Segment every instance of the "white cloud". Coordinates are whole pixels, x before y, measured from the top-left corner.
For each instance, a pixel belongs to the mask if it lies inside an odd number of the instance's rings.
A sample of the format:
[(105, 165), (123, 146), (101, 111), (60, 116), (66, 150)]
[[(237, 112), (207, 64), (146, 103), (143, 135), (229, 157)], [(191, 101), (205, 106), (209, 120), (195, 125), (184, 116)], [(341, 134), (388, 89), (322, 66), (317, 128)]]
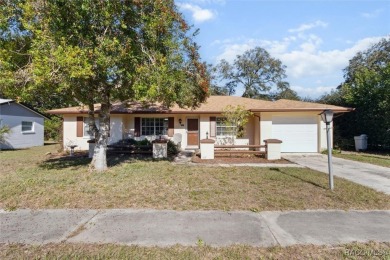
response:
[(326, 86), (310, 87), (306, 87), (293, 85), (291, 88), (292, 89), (297, 92), (300, 97), (306, 97), (317, 98), (327, 93), (329, 93), (337, 87), (333, 86)]
[[(228, 39), (220, 41), (215, 41), (211, 44), (216, 45), (221, 45), (223, 50), (221, 54), (216, 57), (216, 61), (224, 59), (229, 62), (233, 62), (237, 55), (241, 54), (248, 50), (252, 49), (258, 46), (260, 46), (265, 49), (273, 55), (277, 53), (283, 53), (287, 52), (288, 46), (296, 39), (292, 38), (286, 38), (281, 41), (258, 40), (256, 39), (243, 39), (241, 38), (236, 40), (232, 39)], [(242, 43), (236, 43), (238, 42), (244, 42)]]
[(328, 24), (322, 21), (318, 20), (312, 23), (305, 24), (301, 24), (298, 28), (289, 29), (288, 32), (293, 33), (301, 33), (314, 28), (319, 27), (326, 28)]
[(347, 66), (350, 59), (358, 52), (366, 49), (374, 43), (378, 42), (382, 37), (365, 38), (355, 43), (352, 47), (342, 50), (337, 49), (326, 51), (322, 51), (317, 48), (324, 41), (315, 35), (311, 35), (304, 40), (299, 44), (299, 48), (292, 49), (291, 43), (295, 41), (294, 39), (286, 38), (280, 41), (273, 41), (249, 39), (242, 43), (222, 42), (222, 53), (216, 58), (217, 62), (222, 59), (232, 62), (236, 57), (244, 52), (257, 46), (264, 47), (272, 56), (281, 60), (283, 64), (287, 66), (287, 74), (290, 78), (295, 79), (307, 76), (323, 76), (334, 73), (338, 73)]
[(332, 50), (326, 51), (314, 50), (311, 48), (303, 48), (300, 50), (295, 50), (283, 53), (275, 54), (287, 67), (287, 73), (289, 77), (295, 78), (299, 78), (307, 76), (324, 76), (338, 73), (347, 66), (350, 59), (358, 52), (367, 49), (374, 43), (378, 42), (382, 37), (372, 37), (363, 39), (355, 43), (352, 47), (342, 50)]
[(192, 17), (195, 21), (196, 22), (202, 22), (213, 19), (216, 15), (214, 12), (208, 9), (204, 9), (197, 5), (186, 3), (178, 3), (179, 8), (182, 10), (190, 11), (192, 13)]
[[(343, 81), (342, 74), (342, 70), (348, 65), (349, 61), (356, 53), (367, 49), (373, 44), (380, 41), (383, 37), (371, 37), (362, 39), (352, 44), (349, 48), (328, 50), (325, 51), (320, 49), (323, 40), (315, 35), (305, 35), (305, 37), (288, 37), (279, 41), (275, 41), (255, 39), (240, 39), (236, 41), (231, 39), (224, 41), (215, 42), (215, 44), (221, 46), (221, 54), (216, 57), (216, 62), (222, 59), (233, 62), (237, 55), (239, 55), (250, 49), (259, 46), (267, 50), (272, 56), (281, 60), (283, 64), (287, 66), (286, 73), (290, 84), (297, 85), (294, 89), (303, 97), (307, 96), (316, 97), (328, 92), (338, 84)], [(306, 86), (311, 86), (306, 88), (300, 86), (304, 80)], [(334, 87), (326, 86), (318, 86), (325, 84), (334, 84)]]
[(382, 9), (377, 9), (371, 12), (366, 12), (361, 14), (362, 17), (367, 18), (374, 18), (379, 16), (384, 10)]

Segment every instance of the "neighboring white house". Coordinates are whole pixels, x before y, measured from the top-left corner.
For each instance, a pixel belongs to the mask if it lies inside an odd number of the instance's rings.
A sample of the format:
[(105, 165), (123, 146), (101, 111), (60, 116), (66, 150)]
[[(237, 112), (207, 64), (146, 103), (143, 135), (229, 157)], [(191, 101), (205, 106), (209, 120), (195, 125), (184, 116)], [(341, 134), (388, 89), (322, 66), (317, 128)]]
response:
[[(172, 138), (174, 134), (180, 134), (182, 139), (180, 146), (184, 149), (198, 148), (200, 140), (208, 137), (214, 139), (219, 143), (223, 143), (230, 138), (227, 134), (226, 127), (221, 119), (224, 108), (228, 105), (234, 106), (241, 105), (253, 113), (245, 128), (245, 137), (235, 140), (235, 144), (264, 144), (264, 139), (279, 139), (283, 141), (281, 148), (281, 152), (293, 152), (316, 153), (326, 149), (326, 133), (325, 126), (319, 115), (324, 109), (331, 109), (337, 114), (351, 111), (354, 109), (316, 103), (287, 100), (269, 101), (232, 96), (210, 96), (205, 103), (201, 104), (199, 108), (193, 110), (180, 108), (176, 105), (169, 109), (156, 104), (149, 105), (136, 102), (122, 102), (113, 104), (111, 109), (110, 126), (110, 144), (126, 138), (143, 139), (155, 139), (161, 135), (168, 138)], [(72, 107), (47, 111), (49, 113), (62, 115), (64, 120), (63, 139), (65, 148), (71, 144), (78, 145), (78, 149), (87, 150), (89, 141), (87, 107)], [(99, 103), (94, 107), (99, 110)]]
[(10, 133), (5, 135), (5, 141), (0, 144), (0, 149), (14, 149), (25, 148), (44, 145), (44, 122), (45, 116), (36, 111), (25, 106), (10, 99), (0, 99), (0, 126), (8, 126), (10, 129)]

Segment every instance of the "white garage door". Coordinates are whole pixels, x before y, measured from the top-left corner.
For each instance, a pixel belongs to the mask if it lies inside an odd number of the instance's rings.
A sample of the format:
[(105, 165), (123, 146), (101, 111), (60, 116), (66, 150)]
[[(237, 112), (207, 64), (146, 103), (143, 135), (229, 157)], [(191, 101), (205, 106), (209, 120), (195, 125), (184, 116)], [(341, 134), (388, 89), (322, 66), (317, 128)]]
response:
[(276, 116), (272, 118), (272, 136), (273, 138), (282, 140), (283, 142), (281, 146), (281, 152), (317, 152), (318, 141), (317, 136), (318, 138), (317, 130), (318, 132), (317, 123), (317, 116), (307, 117), (309, 116), (301, 117), (284, 117)]

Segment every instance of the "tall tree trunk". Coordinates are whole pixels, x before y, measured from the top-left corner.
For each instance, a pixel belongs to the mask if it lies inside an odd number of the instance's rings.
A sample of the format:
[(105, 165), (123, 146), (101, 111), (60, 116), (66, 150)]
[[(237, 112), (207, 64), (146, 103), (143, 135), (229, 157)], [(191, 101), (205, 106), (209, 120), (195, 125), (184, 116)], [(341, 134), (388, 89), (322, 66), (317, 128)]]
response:
[(94, 153), (92, 161), (90, 167), (98, 172), (102, 172), (107, 170), (107, 147), (109, 135), (110, 128), (109, 123), (110, 125), (110, 103), (108, 102), (106, 103), (102, 103), (99, 115), (99, 121), (100, 128), (96, 136), (96, 140)]

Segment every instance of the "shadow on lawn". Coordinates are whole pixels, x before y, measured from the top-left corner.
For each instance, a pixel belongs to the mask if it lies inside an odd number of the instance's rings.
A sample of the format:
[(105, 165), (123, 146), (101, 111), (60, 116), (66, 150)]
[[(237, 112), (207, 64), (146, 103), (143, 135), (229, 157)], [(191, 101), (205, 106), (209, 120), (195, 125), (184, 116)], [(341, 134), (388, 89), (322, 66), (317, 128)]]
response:
[(90, 162), (92, 160), (87, 157), (77, 156), (69, 157), (71, 156), (62, 156), (64, 157), (52, 158), (48, 159), (39, 164), (39, 167), (47, 170), (51, 170), (53, 169), (58, 170), (71, 167), (74, 168), (79, 168), (87, 166)]
[[(38, 167), (49, 170), (60, 170), (66, 168), (74, 168), (76, 169), (86, 167), (90, 164), (92, 159), (88, 158), (88, 156), (84, 155), (78, 155), (74, 156), (64, 156), (56, 158), (51, 158), (42, 162)], [(141, 161), (152, 162), (161, 161), (161, 159), (154, 159), (150, 156), (140, 155), (131, 155), (131, 156), (124, 154), (117, 154), (115, 155), (107, 155), (107, 163), (108, 167), (112, 167), (124, 163), (133, 163)], [(172, 159), (162, 159), (163, 161), (170, 160)]]
[(282, 170), (279, 168), (270, 168), (270, 170), (282, 173), (283, 174), (284, 174), (297, 179), (304, 182), (311, 184), (315, 186), (323, 189), (327, 189), (327, 187), (325, 187), (322, 185), (311, 180), (308, 180), (290, 173)]

